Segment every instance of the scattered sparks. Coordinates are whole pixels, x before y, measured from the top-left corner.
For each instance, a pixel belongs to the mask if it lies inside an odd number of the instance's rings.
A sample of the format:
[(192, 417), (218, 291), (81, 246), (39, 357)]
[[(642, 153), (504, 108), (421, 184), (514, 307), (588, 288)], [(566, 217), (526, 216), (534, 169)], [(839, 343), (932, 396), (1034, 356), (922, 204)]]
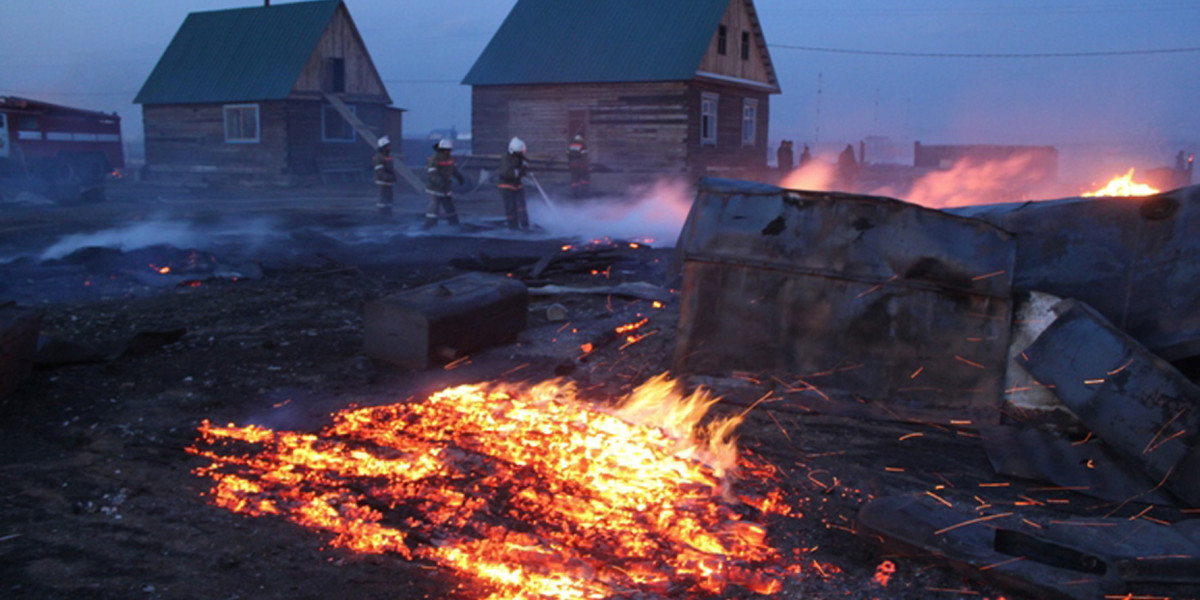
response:
[(775, 594), (798, 565), (766, 542), (766, 527), (759, 522), (767, 514), (799, 516), (776, 488), (731, 491), (734, 469), (751, 471), (758, 482), (775, 478), (775, 467), (738, 454), (732, 434), (742, 416), (702, 421), (716, 399), (703, 391), (684, 397), (664, 374), (641, 385), (612, 412), (601, 412), (576, 399), (573, 385), (547, 382), (524, 390), (478, 384), (447, 388), (423, 402), (340, 410), (331, 424), (317, 434), (205, 424), (189, 452), (212, 461), (195, 472), (215, 481), (208, 497), (213, 504), (249, 516), (273, 515), (331, 536), (330, 545), (364, 553), (394, 553), (405, 558), (427, 560), (469, 577), (492, 591), (489, 600), (616, 597), (635, 592), (639, 595), (718, 594), (733, 583), (760, 594)]
[(1011, 516), (1015, 513), (1009, 512), (1005, 513), (999, 513), (965, 521), (935, 531), (934, 535), (940, 535), (949, 531), (966, 526), (1005, 517)]
[(890, 581), (896, 570), (895, 564), (890, 561), (884, 561), (877, 566), (873, 579), (877, 583), (885, 588)]

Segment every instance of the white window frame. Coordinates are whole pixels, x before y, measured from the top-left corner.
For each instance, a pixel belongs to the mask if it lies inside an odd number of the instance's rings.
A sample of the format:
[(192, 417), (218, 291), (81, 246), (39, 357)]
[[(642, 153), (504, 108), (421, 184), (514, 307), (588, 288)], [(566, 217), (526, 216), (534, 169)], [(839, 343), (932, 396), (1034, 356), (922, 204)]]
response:
[(700, 142), (702, 146), (706, 145), (717, 146), (717, 122), (719, 103), (719, 94), (711, 92), (702, 92), (701, 97), (700, 124)]
[[(321, 141), (329, 143), (352, 143), (356, 141), (357, 137), (357, 133), (353, 125), (349, 122), (330, 104), (323, 104), (321, 116)], [(327, 137), (327, 120), (331, 113), (346, 124), (350, 132), (349, 138), (337, 138)], [(345, 104), (351, 113), (357, 116), (356, 104)]]
[(756, 132), (758, 99), (754, 98), (745, 98), (743, 101), (742, 114), (742, 146), (756, 146)]
[[(256, 103), (248, 104), (227, 104), (222, 106), (224, 134), (225, 142), (231, 144), (249, 144), (260, 143), (261, 139), (260, 106)], [(236, 114), (243, 115), (247, 109), (253, 109), (254, 123), (254, 137), (230, 137), (230, 121), (231, 111), (236, 111)], [(245, 125), (244, 118), (242, 115), (240, 124)]]

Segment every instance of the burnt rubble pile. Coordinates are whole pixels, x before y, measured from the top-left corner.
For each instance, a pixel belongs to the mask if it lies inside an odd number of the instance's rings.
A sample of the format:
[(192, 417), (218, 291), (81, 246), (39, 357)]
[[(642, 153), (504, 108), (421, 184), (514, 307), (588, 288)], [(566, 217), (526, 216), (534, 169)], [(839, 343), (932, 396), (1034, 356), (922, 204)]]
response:
[(1200, 223), (1200, 186), (1142, 198), (1078, 198), (937, 211), (887, 198), (793, 190), (726, 180), (705, 180), (677, 245), (683, 273), (675, 369), (718, 377), (750, 372), (756, 380), (773, 380), (783, 408), (969, 428), (982, 440), (997, 475), (1040, 481), (1062, 493), (1096, 497), (1122, 508), (1155, 505), (1176, 516), (1147, 521), (1089, 516), (1042, 515), (1042, 502), (1018, 502), (1013, 509), (922, 498), (880, 497), (866, 504), (859, 514), (859, 533), (884, 548), (914, 551), (946, 560), (975, 578), (1041, 598), (1089, 598), (1132, 593), (1177, 594), (1200, 586), (1200, 529), (1185, 517), (1200, 506), (1200, 389), (1187, 375), (1200, 351), (1200, 289), (1194, 285)]

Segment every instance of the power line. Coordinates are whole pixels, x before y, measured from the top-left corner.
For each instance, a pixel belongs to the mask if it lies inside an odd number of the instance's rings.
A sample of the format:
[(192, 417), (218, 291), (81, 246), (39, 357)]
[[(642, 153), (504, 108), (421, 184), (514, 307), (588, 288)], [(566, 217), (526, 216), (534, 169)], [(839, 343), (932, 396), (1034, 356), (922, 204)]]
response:
[(813, 52), (883, 56), (892, 56), (930, 58), (1011, 59), (1061, 58), (1105, 57), (1200, 52), (1200, 47), (1171, 48), (1167, 49), (1112, 51), (1045, 53), (947, 53), (927, 52), (881, 51), (853, 49), (845, 49), (778, 44), (768, 44), (768, 47)]

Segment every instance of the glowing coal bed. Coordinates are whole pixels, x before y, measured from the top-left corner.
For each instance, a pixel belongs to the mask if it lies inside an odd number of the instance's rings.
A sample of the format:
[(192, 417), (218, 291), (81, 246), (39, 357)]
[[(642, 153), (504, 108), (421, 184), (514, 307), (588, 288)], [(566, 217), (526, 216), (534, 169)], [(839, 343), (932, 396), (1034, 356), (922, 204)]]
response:
[(684, 398), (664, 375), (645, 382), (614, 408), (605, 410), (576, 398), (574, 386), (553, 381), (523, 388), (490, 383), (447, 388), (422, 401), (339, 411), (320, 433), (276, 431), (252, 425), (219, 427), (205, 422), (190, 452), (212, 461), (195, 473), (214, 479), (210, 502), (243, 515), (279, 517), (321, 533), (335, 546), (362, 553), (392, 553), (408, 559), (433, 563), (461, 574), (464, 589), (484, 589), (491, 599), (717, 596), (733, 585), (762, 595), (779, 592), (787, 578), (799, 575), (803, 551), (784, 552), (770, 545), (766, 523), (799, 519), (798, 500), (786, 498), (776, 484), (776, 468), (746, 451), (738, 452), (732, 434), (742, 417), (703, 418), (716, 399), (701, 391)]

